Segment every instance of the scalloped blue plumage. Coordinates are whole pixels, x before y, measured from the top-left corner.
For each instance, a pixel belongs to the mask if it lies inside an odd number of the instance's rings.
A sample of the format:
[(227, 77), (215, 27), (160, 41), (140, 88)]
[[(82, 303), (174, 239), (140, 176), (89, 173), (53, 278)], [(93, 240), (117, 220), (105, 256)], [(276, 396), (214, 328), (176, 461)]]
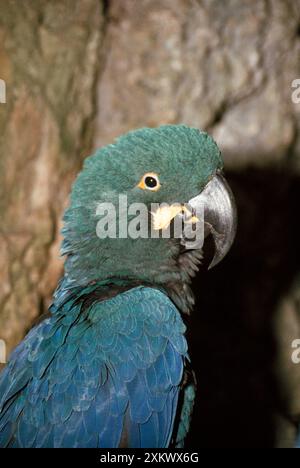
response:
[(184, 363), (187, 353), (187, 345), (184, 337), (185, 327), (177, 309), (162, 291), (146, 287), (137, 287), (102, 302), (95, 301), (86, 308), (80, 298), (94, 291), (96, 285), (85, 288), (76, 288), (65, 294), (63, 289), (56, 296), (52, 311), (52, 316), (33, 329), (16, 349), (0, 377), (0, 447), (96, 447), (109, 448), (124, 445), (131, 447), (167, 447), (172, 435)]

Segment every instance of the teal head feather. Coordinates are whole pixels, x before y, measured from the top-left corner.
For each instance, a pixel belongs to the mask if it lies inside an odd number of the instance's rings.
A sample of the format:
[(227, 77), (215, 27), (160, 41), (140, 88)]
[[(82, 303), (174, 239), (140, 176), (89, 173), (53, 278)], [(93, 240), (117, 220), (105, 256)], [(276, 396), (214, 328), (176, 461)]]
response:
[[(133, 131), (117, 139), (115, 143), (100, 149), (85, 161), (83, 169), (74, 184), (71, 195), (70, 205), (65, 214), (64, 219), (62, 255), (66, 255), (65, 272), (69, 281), (75, 285), (85, 285), (94, 281), (107, 282), (132, 280), (161, 285), (188, 281), (189, 272), (179, 266), (180, 244), (173, 239), (133, 238), (101, 239), (97, 236), (96, 229), (98, 218), (96, 213), (99, 203), (109, 203), (118, 204), (119, 195), (126, 195), (128, 203), (143, 203), (150, 207), (151, 203), (186, 203), (202, 191), (208, 182), (222, 166), (222, 161), (218, 147), (212, 138), (204, 132), (182, 125), (166, 125), (155, 129), (145, 128)], [(144, 190), (137, 186), (145, 173), (155, 173), (159, 176), (160, 189), (156, 191)], [(182, 290), (177, 293), (182, 296)]]

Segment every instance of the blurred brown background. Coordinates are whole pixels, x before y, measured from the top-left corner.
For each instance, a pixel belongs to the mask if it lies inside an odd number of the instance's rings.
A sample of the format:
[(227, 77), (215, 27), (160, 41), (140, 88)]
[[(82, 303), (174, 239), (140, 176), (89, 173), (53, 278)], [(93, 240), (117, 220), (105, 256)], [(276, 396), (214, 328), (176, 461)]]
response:
[(228, 176), (237, 198), (240, 221), (238, 236), (234, 249), (223, 264), (208, 274), (201, 273), (195, 284), (198, 295), (197, 309), (191, 319), (192, 354), (200, 389), (189, 445), (205, 447), (251, 447), (286, 446), (292, 443), (300, 410), (300, 367), (291, 362), (291, 340), (300, 337), (300, 318), (296, 311), (300, 300), (300, 229), (299, 222), (300, 186), (300, 105), (292, 102), (292, 81), (300, 77), (300, 0), (0, 0), (0, 78), (6, 80), (7, 103), (0, 106), (0, 338), (6, 340), (9, 350), (19, 342), (39, 314), (46, 310), (62, 270), (62, 262), (59, 256), (61, 218), (72, 182), (84, 159), (96, 147), (111, 142), (114, 137), (133, 128), (168, 123), (184, 123), (207, 130), (214, 136), (223, 152)]

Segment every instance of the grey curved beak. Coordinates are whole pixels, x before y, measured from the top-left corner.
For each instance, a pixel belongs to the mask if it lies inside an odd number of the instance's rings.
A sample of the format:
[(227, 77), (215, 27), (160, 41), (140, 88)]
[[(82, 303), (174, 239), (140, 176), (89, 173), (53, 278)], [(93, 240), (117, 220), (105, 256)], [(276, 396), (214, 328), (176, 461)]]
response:
[(226, 255), (229, 251), (235, 238), (237, 226), (237, 211), (234, 196), (225, 178), (218, 172), (210, 181), (201, 193), (190, 201), (189, 204), (195, 212), (202, 211), (204, 219), (204, 238), (211, 234), (213, 238), (215, 246), (215, 253), (211, 263), (209, 269), (218, 264)]

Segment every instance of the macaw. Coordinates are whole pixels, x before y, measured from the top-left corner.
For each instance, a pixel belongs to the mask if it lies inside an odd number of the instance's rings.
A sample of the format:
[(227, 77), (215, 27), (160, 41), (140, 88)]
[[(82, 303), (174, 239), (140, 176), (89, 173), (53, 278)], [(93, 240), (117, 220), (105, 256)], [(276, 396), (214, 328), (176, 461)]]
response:
[[(195, 393), (195, 384), (189, 366), (189, 357), (183, 316), (193, 308), (194, 298), (190, 285), (192, 277), (197, 273), (202, 257), (202, 245), (187, 246), (184, 228), (181, 236), (164, 236), (162, 232), (179, 218), (194, 225), (198, 222), (197, 206), (203, 205), (204, 237), (211, 235), (216, 244), (212, 266), (223, 258), (233, 243), (236, 227), (236, 210), (232, 193), (222, 174), (223, 164), (218, 146), (209, 135), (202, 131), (182, 125), (166, 125), (156, 128), (144, 128), (129, 132), (85, 160), (84, 166), (73, 186), (69, 206), (64, 215), (62, 253), (65, 257), (64, 274), (57, 287), (48, 314), (29, 333), (13, 352), (0, 377), (0, 447), (88, 447), (111, 448), (117, 447), (148, 448), (182, 447), (189, 428)], [(99, 206), (103, 203), (115, 206), (115, 220), (120, 221), (123, 212), (118, 207), (120, 195), (126, 195), (128, 206), (138, 203), (146, 207), (146, 217), (152, 232), (158, 232), (159, 236), (99, 235), (96, 227), (100, 219)], [(151, 209), (154, 203), (159, 207), (155, 210)], [(170, 208), (160, 208), (162, 203)]]

